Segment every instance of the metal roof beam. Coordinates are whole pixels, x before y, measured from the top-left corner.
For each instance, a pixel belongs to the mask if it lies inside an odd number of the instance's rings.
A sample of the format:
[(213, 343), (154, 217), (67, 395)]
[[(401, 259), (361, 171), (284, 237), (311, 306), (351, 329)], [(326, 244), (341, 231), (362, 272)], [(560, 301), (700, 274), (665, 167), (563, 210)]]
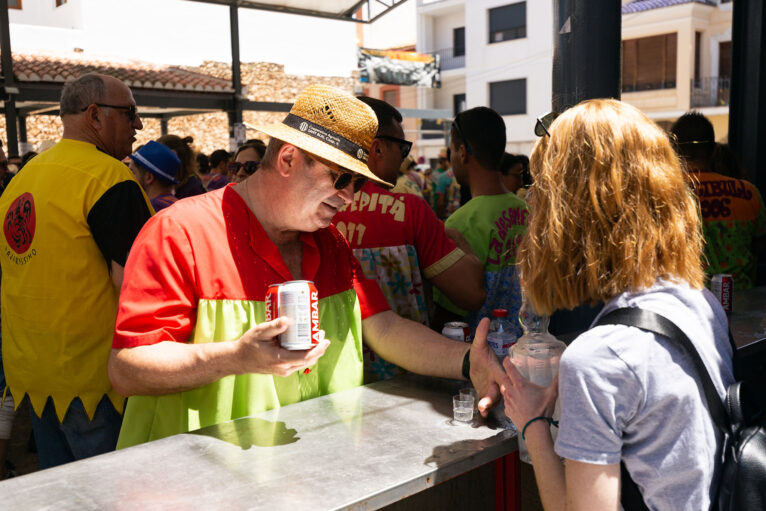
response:
[[(384, 11), (369, 19), (362, 19), (353, 17), (357, 10), (366, 3), (369, 5), (369, 0), (364, 0), (357, 2), (347, 9), (341, 12), (335, 12), (291, 7), (283, 5), (267, 4), (251, 0), (187, 0), (203, 3), (259, 10), (299, 15), (359, 23), (370, 23), (407, 0), (390, 0), (391, 6), (377, 0), (385, 7)], [(370, 16), (369, 11), (366, 15)]]

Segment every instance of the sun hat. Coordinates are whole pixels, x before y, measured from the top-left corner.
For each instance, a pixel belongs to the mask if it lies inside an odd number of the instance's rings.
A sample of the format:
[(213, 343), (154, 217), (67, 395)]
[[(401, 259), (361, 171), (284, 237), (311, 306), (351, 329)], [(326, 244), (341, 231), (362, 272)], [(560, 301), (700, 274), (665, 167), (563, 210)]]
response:
[(373, 110), (367, 105), (340, 89), (325, 85), (315, 84), (306, 88), (299, 94), (286, 118), (280, 123), (256, 126), (258, 130), (272, 137), (291, 144), (328, 162), (365, 177), (387, 188), (394, 186), (381, 179), (371, 172), (366, 164), (373, 140), (377, 134), (378, 126), (377, 118)]
[(168, 147), (156, 141), (149, 141), (137, 151), (129, 156), (130, 158), (139, 165), (161, 179), (174, 184), (178, 184), (176, 176), (181, 164), (180, 160), (176, 154)]

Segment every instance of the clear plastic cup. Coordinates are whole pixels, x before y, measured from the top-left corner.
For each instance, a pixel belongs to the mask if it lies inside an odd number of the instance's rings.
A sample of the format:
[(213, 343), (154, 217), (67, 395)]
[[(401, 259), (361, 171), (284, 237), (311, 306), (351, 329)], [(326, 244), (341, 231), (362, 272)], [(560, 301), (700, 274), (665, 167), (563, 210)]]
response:
[(474, 411), (474, 415), (478, 413), (478, 401), (474, 387), (467, 387), (460, 389), (459, 394), (464, 397), (474, 399), (474, 405), (473, 409)]
[(475, 401), (472, 395), (468, 396), (464, 394), (453, 396), (453, 416), (454, 420), (462, 422), (471, 422), (473, 418), (474, 408), (474, 403)]

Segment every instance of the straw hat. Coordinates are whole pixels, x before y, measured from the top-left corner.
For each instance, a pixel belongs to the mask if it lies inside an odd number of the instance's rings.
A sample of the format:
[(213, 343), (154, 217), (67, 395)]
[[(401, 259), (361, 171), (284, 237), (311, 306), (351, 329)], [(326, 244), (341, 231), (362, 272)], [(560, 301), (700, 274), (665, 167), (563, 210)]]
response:
[(377, 183), (389, 188), (394, 185), (382, 180), (370, 171), (366, 162), (378, 128), (377, 118), (373, 110), (368, 106), (342, 90), (331, 86), (315, 84), (308, 87), (300, 93), (286, 118), (280, 123), (261, 126), (255, 126), (258, 130), (274, 138), (284, 141), (342, 168), (364, 176)]

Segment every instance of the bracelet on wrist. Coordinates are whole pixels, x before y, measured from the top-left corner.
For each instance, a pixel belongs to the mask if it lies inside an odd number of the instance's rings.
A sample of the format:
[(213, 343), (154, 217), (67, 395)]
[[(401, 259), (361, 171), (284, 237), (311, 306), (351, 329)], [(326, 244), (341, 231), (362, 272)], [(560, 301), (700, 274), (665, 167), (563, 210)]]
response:
[(471, 381), (470, 374), (470, 347), (465, 353), (462, 364), (462, 374), (464, 378), (470, 382)]
[(525, 425), (522, 430), (522, 440), (525, 440), (525, 433), (528, 427), (534, 422), (539, 420), (543, 420), (553, 426), (558, 427), (559, 423), (550, 417), (541, 416), (537, 416), (537, 417), (530, 419)]

